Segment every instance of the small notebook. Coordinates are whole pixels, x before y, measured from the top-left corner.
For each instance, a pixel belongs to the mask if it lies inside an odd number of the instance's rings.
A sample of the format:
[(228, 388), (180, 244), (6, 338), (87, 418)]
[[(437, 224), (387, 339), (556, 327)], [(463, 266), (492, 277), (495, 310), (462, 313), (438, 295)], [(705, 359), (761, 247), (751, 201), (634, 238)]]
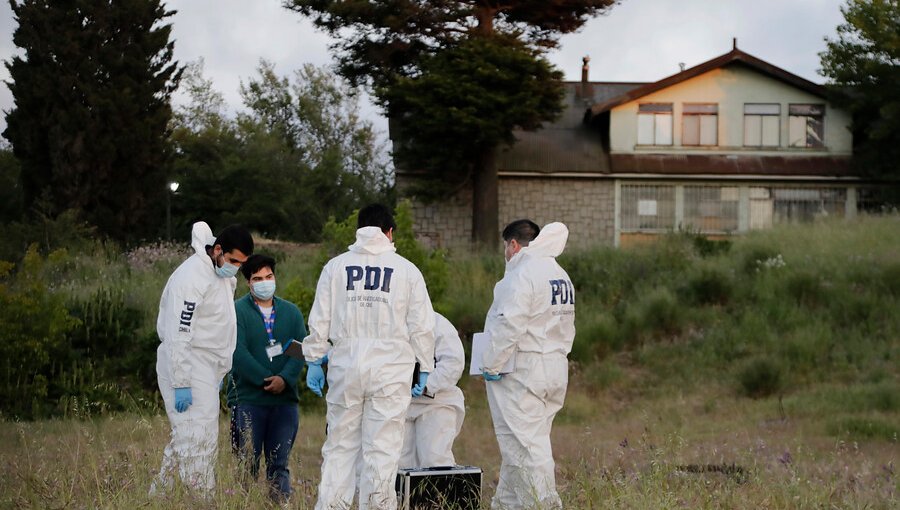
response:
[(302, 342), (295, 340), (291, 340), (287, 345), (284, 350), (284, 354), (290, 357), (302, 360), (304, 360), (304, 356), (302, 350)]
[[(473, 334), (472, 351), (469, 374), (472, 375), (481, 376), (483, 372), (482, 362), (483, 354), (490, 343), (490, 335), (486, 332), (481, 332)], [(508, 374), (515, 371), (515, 353), (513, 353), (502, 368), (499, 374)]]

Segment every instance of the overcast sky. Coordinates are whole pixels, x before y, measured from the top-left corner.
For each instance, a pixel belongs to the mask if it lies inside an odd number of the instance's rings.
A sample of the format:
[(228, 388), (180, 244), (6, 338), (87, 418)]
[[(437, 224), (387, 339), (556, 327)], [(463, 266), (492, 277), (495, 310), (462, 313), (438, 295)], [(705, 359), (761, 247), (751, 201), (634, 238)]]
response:
[[(547, 57), (564, 72), (567, 80), (580, 80), (581, 58), (588, 54), (591, 58), (590, 78), (594, 81), (655, 81), (678, 72), (679, 62), (691, 67), (731, 50), (732, 37), (737, 37), (739, 49), (814, 82), (822, 83), (818, 53), (825, 49), (824, 37), (835, 37), (837, 25), (844, 21), (839, 11), (845, 0), (625, 0), (606, 15), (589, 21), (578, 33), (564, 36), (559, 49)], [(182, 62), (205, 59), (205, 74), (224, 95), (232, 109), (240, 108), (239, 83), (253, 75), (260, 57), (272, 61), (280, 74), (287, 74), (304, 64), (331, 65), (327, 36), (313, 29), (311, 24), (299, 15), (281, 7), (281, 0), (168, 0), (165, 5), (179, 12), (172, 18), (176, 58)], [(7, 1), (0, 3), (0, 59), (7, 61), (16, 51), (11, 38), (16, 25)], [(386, 123), (368, 102), (363, 110), (381, 131), (386, 130)], [(14, 105), (8, 87), (0, 86), (0, 110), (7, 111)], [(0, 80), (9, 80), (8, 72), (4, 66), (0, 71)], [(0, 129), (5, 128), (5, 118), (0, 120)]]

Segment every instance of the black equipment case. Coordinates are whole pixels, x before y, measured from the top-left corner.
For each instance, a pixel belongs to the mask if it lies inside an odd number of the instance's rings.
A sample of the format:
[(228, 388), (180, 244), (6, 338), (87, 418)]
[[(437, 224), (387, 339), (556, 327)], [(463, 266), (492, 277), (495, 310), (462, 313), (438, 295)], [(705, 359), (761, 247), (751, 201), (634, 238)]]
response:
[(401, 510), (432, 510), (441, 509), (476, 510), (480, 509), (482, 473), (481, 468), (470, 466), (443, 466), (439, 467), (400, 469), (398, 473), (395, 486), (398, 494), (398, 505)]

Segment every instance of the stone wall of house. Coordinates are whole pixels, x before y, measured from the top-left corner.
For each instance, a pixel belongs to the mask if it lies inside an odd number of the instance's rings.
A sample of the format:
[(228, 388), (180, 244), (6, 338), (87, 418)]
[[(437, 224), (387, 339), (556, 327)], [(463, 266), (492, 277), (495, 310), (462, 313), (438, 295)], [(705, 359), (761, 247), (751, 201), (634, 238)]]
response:
[[(614, 241), (614, 185), (611, 179), (535, 178), (501, 177), (499, 184), (499, 225), (501, 229), (512, 220), (527, 218), (541, 225), (554, 221), (562, 221), (570, 229), (569, 246), (584, 246), (592, 244), (612, 245)], [(471, 227), (472, 193), (471, 188), (464, 188), (454, 197), (445, 201), (428, 204), (413, 202), (414, 229), (420, 240), (433, 247), (466, 248), (471, 241)]]
[(448, 248), (465, 247), (471, 242), (472, 232), (472, 193), (471, 188), (464, 188), (453, 197), (440, 202), (424, 203), (417, 201), (412, 201), (413, 217), (413, 228), (418, 239), (427, 246), (434, 248)]
[(501, 227), (516, 219), (527, 218), (542, 226), (550, 222), (559, 221), (566, 224), (570, 232), (568, 246), (583, 246), (600, 244), (612, 246), (614, 242), (614, 216), (615, 212), (614, 191), (614, 181), (609, 179), (557, 178), (515, 178), (507, 177), (501, 179), (499, 187), (500, 223)]

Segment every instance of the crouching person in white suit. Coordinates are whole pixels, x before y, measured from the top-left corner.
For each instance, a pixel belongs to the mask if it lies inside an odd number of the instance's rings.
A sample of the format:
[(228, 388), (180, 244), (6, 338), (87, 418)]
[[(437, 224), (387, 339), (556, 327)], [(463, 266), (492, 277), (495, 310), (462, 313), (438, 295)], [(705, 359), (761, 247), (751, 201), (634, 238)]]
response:
[(413, 398), (407, 413), (404, 435), (404, 443), (400, 463), (400, 468), (451, 466), (456, 464), (452, 449), (454, 441), (461, 429), (465, 415), (464, 398), (462, 391), (456, 385), (465, 367), (464, 350), (457, 331), (453, 325), (442, 315), (435, 313), (435, 368), (427, 380), (427, 384), (424, 395)]

